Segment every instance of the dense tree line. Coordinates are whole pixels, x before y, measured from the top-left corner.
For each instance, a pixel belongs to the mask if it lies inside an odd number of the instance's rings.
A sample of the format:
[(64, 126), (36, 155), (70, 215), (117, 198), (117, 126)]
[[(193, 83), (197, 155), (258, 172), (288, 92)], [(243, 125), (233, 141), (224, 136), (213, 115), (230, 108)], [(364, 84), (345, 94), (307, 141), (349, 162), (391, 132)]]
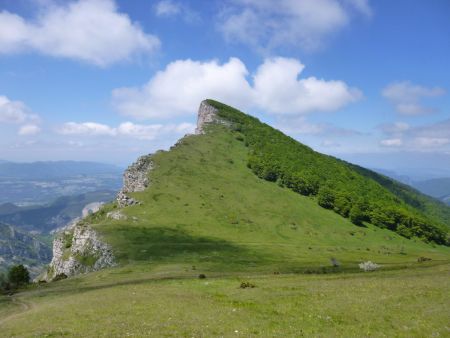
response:
[(448, 244), (445, 214), (426, 215), (426, 210), (420, 195), (413, 190), (401, 186), (397, 187), (395, 181), (388, 180), (390, 187), (383, 186), (384, 176), (317, 152), (254, 118), (218, 102), (210, 100), (209, 103), (218, 108), (220, 117), (232, 123), (232, 128), (243, 135), (242, 139), (249, 148), (248, 167), (259, 177), (266, 180), (275, 182), (281, 186), (289, 188), (298, 193), (307, 196), (314, 196), (320, 206), (334, 211), (358, 225), (362, 225), (366, 222), (394, 231), (407, 238), (417, 237), (426, 241), (430, 241), (440, 244)]

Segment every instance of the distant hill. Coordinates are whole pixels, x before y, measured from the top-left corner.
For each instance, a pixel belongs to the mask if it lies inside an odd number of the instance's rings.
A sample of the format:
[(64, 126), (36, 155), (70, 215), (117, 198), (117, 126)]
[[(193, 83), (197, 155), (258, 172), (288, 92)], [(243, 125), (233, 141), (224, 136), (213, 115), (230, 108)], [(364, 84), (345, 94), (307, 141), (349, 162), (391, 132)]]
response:
[(0, 178), (45, 179), (51, 179), (75, 176), (90, 176), (102, 174), (119, 173), (123, 172), (121, 168), (113, 165), (101, 163), (91, 162), (67, 161), (48, 161), (46, 162), (18, 163), (10, 162), (0, 162)]
[(413, 185), (415, 188), (428, 195), (436, 198), (450, 205), (450, 176), (445, 178), (439, 178), (422, 181), (414, 182)]
[(23, 264), (27, 266), (34, 277), (41, 272), (40, 271), (44, 265), (49, 263), (52, 255), (51, 246), (49, 242), (16, 227), (2, 223), (0, 223), (0, 271), (5, 270), (10, 266), (16, 264)]
[(73, 219), (80, 216), (84, 207), (89, 204), (95, 202), (108, 202), (114, 199), (117, 191), (103, 191), (89, 192), (84, 194), (73, 196), (67, 196), (61, 197), (46, 205), (40, 206), (19, 207), (12, 203), (0, 204), (0, 222), (12, 224), (21, 229), (43, 233), (47, 233), (57, 228), (65, 225)]

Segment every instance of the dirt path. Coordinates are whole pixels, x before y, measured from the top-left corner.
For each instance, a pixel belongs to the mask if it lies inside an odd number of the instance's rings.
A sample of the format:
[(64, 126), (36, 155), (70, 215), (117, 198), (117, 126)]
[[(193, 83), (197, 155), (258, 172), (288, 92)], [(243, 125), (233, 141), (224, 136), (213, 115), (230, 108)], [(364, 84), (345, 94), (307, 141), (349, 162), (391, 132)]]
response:
[(25, 312), (29, 311), (33, 308), (33, 304), (25, 301), (13, 296), (11, 296), (11, 302), (19, 306), (20, 310), (17, 311), (17, 310), (13, 313), (3, 318), (0, 318), (0, 326), (4, 324), (6, 322), (20, 315)]

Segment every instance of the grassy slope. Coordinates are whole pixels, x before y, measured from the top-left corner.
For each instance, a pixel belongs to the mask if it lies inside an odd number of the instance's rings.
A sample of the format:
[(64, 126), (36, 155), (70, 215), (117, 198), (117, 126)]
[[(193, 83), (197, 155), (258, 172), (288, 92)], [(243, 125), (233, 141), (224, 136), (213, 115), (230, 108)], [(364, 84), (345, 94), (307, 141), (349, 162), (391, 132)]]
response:
[(336, 257), (346, 268), (355, 268), (358, 261), (371, 260), (384, 264), (415, 262), (418, 256), (426, 256), (438, 260), (449, 259), (450, 249), (408, 240), (390, 231), (370, 226), (366, 228), (358, 227), (331, 211), (320, 208), (314, 200), (258, 178), (246, 167), (247, 149), (229, 130), (217, 126), (215, 132), (206, 135), (186, 137), (180, 145), (168, 152), (160, 152), (153, 157), (157, 168), (151, 174), (151, 188), (143, 193), (136, 193), (135, 197), (144, 202), (141, 206), (128, 207), (124, 212), (134, 221), (102, 221), (95, 227), (103, 233), (122, 263), (140, 263), (151, 268), (163, 264), (200, 265), (207, 269), (217, 271), (299, 271), (329, 266), (330, 257)]
[[(2, 310), (8, 307), (0, 301), (0, 327), (2, 336), (27, 337), (35, 336), (44, 337), (68, 336), (87, 337), (147, 337), (294, 337), (443, 337), (449, 335), (448, 316), (450, 309), (450, 287), (448, 280), (450, 269), (449, 264), (411, 269), (382, 272), (335, 275), (254, 275), (247, 277), (210, 278), (203, 280), (193, 278), (165, 279), (152, 273), (132, 274), (126, 269), (112, 269), (43, 286), (18, 295), (15, 304), (9, 303), (9, 317), (1, 324)], [(242, 280), (252, 281), (257, 287), (249, 289), (239, 289)], [(10, 309), (15, 305), (16, 314)]]

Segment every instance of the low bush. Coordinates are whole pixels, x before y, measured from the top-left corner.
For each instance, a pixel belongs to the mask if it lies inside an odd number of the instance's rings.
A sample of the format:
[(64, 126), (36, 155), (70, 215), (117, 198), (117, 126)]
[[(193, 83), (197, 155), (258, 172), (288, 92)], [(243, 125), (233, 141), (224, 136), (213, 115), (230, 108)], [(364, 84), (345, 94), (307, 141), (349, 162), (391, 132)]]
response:
[(255, 288), (255, 285), (247, 281), (248, 282), (241, 282), (240, 287), (241, 288), (243, 289), (248, 288)]

